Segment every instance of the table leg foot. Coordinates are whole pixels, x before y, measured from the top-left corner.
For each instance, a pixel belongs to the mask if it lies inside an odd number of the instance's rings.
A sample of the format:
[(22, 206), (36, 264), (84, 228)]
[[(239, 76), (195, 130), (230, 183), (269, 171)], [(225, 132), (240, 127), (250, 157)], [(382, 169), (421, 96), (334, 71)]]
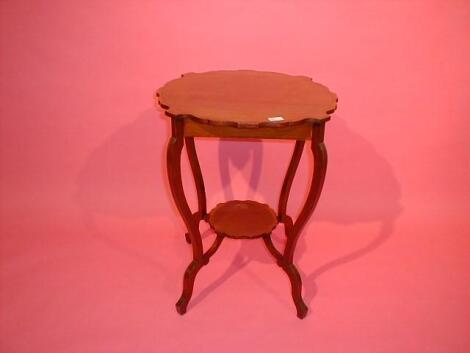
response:
[(307, 314), (308, 310), (307, 306), (303, 300), (301, 293), (302, 289), (302, 284), (300, 275), (295, 265), (291, 263), (292, 264), (286, 264), (282, 267), (287, 274), (290, 280), (291, 284), (291, 289), (292, 297), (296, 307), (297, 311), (297, 316), (302, 320)]
[(204, 262), (202, 258), (199, 260), (193, 260), (187, 268), (184, 274), (183, 281), (183, 290), (181, 296), (176, 304), (176, 309), (178, 313), (182, 315), (186, 312), (187, 306), (192, 296), (195, 278), (201, 267), (205, 265), (208, 262)]
[(296, 304), (297, 310), (297, 317), (301, 319), (305, 318), (307, 314), (308, 310), (308, 308), (305, 303), (304, 303), (302, 299), (301, 302)]
[(181, 315), (185, 314), (187, 309), (188, 301), (186, 298), (182, 297), (181, 297), (176, 304), (176, 308), (177, 312)]

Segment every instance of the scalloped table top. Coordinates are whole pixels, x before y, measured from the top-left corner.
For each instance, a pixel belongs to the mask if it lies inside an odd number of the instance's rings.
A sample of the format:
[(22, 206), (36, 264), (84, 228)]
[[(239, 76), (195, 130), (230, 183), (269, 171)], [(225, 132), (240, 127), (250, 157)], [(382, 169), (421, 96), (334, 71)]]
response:
[(223, 70), (200, 73), (188, 73), (177, 79), (168, 82), (157, 91), (158, 102), (170, 117), (180, 116), (189, 117), (204, 123), (215, 125), (230, 125), (240, 127), (282, 126), (309, 121), (317, 122), (329, 120), (330, 115), (336, 110), (337, 96), (326, 87), (305, 76), (293, 76), (281, 73), (246, 70)]

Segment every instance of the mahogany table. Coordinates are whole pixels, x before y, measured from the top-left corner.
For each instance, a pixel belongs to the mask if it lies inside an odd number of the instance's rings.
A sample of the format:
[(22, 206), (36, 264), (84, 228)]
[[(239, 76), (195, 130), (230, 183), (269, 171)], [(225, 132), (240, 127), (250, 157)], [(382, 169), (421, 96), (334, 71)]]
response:
[[(327, 155), (324, 140), (325, 123), (336, 109), (337, 97), (325, 87), (304, 76), (292, 76), (278, 73), (247, 70), (189, 73), (167, 83), (157, 91), (158, 102), (171, 119), (172, 133), (167, 149), (167, 170), (171, 192), (178, 210), (187, 228), (186, 239), (192, 246), (193, 259), (184, 273), (182, 294), (176, 305), (178, 313), (184, 314), (192, 294), (196, 275), (216, 251), (225, 237), (251, 239), (262, 238), (267, 248), (290, 279), (292, 296), (299, 318), (305, 318), (308, 309), (301, 296), (302, 285), (299, 273), (293, 262), (294, 252), (298, 238), (318, 202), (326, 173)], [(268, 205), (248, 200), (233, 200), (219, 204), (208, 213), (206, 206), (206, 197), (203, 179), (195, 148), (194, 137), (217, 137), (296, 140), (293, 154), (284, 179), (276, 212)], [(310, 140), (314, 161), (313, 173), (307, 198), (296, 220), (285, 213), (291, 187), (306, 140)], [(198, 209), (195, 213), (191, 211), (184, 194), (181, 172), (181, 154), (184, 143), (186, 148), (197, 191)], [(212, 245), (204, 252), (199, 226), (201, 220), (207, 221), (217, 236)], [(272, 242), (271, 233), (279, 222), (285, 223), (286, 243), (283, 251), (278, 250)]]

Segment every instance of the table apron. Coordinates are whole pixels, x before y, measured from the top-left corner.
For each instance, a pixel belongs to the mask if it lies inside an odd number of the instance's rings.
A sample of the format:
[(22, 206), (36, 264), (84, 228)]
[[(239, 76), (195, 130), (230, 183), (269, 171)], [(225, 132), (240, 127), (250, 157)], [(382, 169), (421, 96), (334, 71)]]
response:
[(184, 130), (184, 135), (192, 137), (216, 137), (239, 138), (250, 138), (273, 139), (306, 140), (310, 140), (312, 136), (312, 126), (311, 122), (308, 122), (294, 125), (281, 127), (269, 127), (247, 128), (240, 128), (232, 126), (220, 126), (201, 123), (191, 119), (185, 119)]

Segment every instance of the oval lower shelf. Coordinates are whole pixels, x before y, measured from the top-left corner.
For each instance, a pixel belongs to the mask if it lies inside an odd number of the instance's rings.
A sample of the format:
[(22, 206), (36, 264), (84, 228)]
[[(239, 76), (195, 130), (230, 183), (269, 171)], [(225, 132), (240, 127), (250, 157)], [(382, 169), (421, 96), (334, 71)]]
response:
[(262, 237), (271, 233), (276, 226), (278, 222), (276, 213), (269, 205), (249, 200), (234, 200), (219, 204), (210, 212), (208, 221), (213, 230), (217, 233), (232, 238), (247, 238), (249, 239)]

